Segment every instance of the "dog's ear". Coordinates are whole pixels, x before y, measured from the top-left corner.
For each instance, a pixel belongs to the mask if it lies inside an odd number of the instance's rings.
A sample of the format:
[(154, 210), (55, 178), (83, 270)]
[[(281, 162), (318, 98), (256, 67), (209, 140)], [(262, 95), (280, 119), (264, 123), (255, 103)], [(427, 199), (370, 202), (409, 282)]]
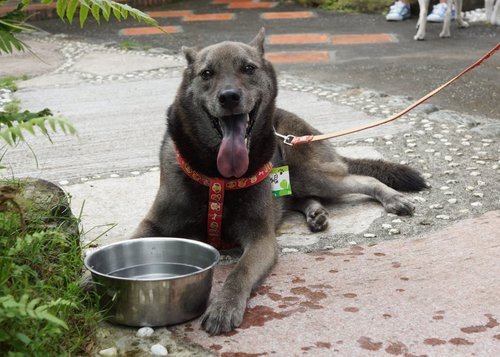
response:
[(197, 53), (198, 53), (198, 49), (194, 47), (190, 47), (182, 46), (182, 51), (188, 63), (188, 65), (190, 65), (195, 61)]
[(264, 53), (264, 47), (265, 33), (265, 29), (266, 28), (262, 27), (257, 35), (249, 44), (257, 49), (262, 56)]

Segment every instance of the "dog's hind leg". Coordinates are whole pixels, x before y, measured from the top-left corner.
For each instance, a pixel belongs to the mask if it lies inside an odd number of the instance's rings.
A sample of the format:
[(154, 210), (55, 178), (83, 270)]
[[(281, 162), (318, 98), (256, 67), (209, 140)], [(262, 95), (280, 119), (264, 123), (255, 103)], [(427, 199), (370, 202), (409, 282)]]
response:
[(426, 31), (426, 25), (429, 0), (418, 0), (419, 6), (419, 18), (416, 26), (417, 28), (417, 32), (415, 36), (414, 35), (414, 40), (423, 40), (425, 39)]
[(291, 209), (299, 211), (303, 213), (305, 217), (308, 226), (312, 232), (317, 232), (326, 230), (328, 226), (328, 218), (329, 214), (327, 210), (323, 207), (319, 201), (313, 198), (291, 198)]
[(447, 38), (451, 36), (450, 29), (451, 17), (453, 2), (452, 0), (448, 0), (447, 3), (447, 7), (444, 18), (443, 27), (441, 33), (438, 35), (442, 38)]
[(335, 188), (340, 192), (344, 194), (356, 193), (365, 194), (374, 198), (380, 202), (388, 213), (392, 213), (400, 215), (412, 215), (414, 211), (414, 204), (402, 194), (386, 185), (373, 177), (353, 175), (349, 175), (335, 181)]

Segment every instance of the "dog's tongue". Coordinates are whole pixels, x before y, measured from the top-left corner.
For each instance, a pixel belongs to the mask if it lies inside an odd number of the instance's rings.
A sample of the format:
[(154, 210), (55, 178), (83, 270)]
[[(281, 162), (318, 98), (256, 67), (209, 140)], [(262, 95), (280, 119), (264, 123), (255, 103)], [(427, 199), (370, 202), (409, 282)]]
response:
[(248, 168), (249, 162), (248, 151), (245, 142), (247, 114), (243, 114), (225, 117), (221, 117), (220, 121), (223, 133), (223, 138), (219, 150), (217, 158), (217, 167), (220, 174), (227, 178), (234, 177), (238, 178), (244, 175)]

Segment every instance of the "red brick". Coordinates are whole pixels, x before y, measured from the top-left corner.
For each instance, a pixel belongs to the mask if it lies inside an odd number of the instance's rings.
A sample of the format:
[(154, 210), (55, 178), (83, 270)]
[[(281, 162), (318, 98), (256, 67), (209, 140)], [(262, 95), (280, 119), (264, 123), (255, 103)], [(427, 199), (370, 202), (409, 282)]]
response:
[(385, 43), (396, 42), (395, 38), (390, 34), (382, 33), (380, 34), (354, 34), (336, 35), (332, 36), (332, 44), (337, 45), (347, 45), (360, 44), (381, 43)]
[(191, 10), (176, 10), (172, 11), (158, 11), (148, 12), (148, 15), (154, 18), (165, 18), (178, 17), (182, 17), (193, 14)]
[(304, 63), (321, 62), (325, 62), (330, 59), (328, 51), (305, 51), (303, 52), (270, 52), (265, 55), (266, 59), (272, 62), (277, 64), (292, 63)]
[(224, 21), (233, 20), (235, 19), (235, 15), (231, 13), (217, 13), (213, 14), (196, 14), (185, 16), (182, 21), (189, 21), (187, 22), (198, 21)]
[(277, 3), (275, 2), (232, 2), (226, 7), (229, 9), (256, 9), (267, 8), (271, 8), (277, 5)]
[(262, 13), (261, 18), (267, 20), (289, 19), (301, 19), (317, 17), (315, 13), (310, 11), (296, 11), (294, 12), (266, 12)]
[(153, 27), (135, 27), (122, 29), (120, 32), (121, 35), (126, 36), (134, 36), (163, 34), (165, 32), (168, 33), (175, 33), (182, 32), (182, 28), (178, 26), (165, 26), (160, 28), (164, 31), (163, 33), (159, 28)]
[(328, 43), (330, 40), (330, 36), (326, 34), (283, 34), (281, 35), (271, 35), (267, 37), (267, 43), (271, 45), (299, 44), (322, 43)]

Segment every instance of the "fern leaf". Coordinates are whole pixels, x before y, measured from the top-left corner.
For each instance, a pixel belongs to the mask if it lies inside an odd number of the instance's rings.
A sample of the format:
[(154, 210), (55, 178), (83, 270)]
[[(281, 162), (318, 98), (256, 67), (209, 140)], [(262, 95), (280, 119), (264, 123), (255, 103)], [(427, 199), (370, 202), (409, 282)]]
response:
[(69, 2), (68, 6), (66, 10), (66, 16), (70, 23), (72, 23), (73, 18), (80, 1), (81, 0), (69, 0)]
[(56, 9), (56, 11), (60, 19), (64, 21), (64, 17), (68, 3), (68, 0), (57, 0)]
[(14, 146), (14, 142), (12, 140), (11, 136), (10, 131), (5, 130), (5, 131), (0, 132), (0, 137), (2, 137), (6, 143), (10, 146)]
[(26, 308), (26, 311), (29, 316), (33, 318), (35, 318), (37, 317), (34, 310), (36, 305), (40, 302), (40, 298), (36, 298), (29, 302)]
[(35, 309), (35, 313), (39, 319), (43, 319), (63, 328), (68, 329), (68, 327), (66, 323), (49, 312), (47, 310), (47, 305), (41, 305)]
[(26, 345), (30, 344), (32, 340), (26, 335), (22, 333), (16, 333), (15, 335), (20, 341)]
[(118, 6), (114, 6), (116, 5), (114, 4), (111, 6), (112, 8), (113, 13), (114, 17), (118, 20), (116, 21), (121, 21), (121, 12)]
[(100, 8), (96, 3), (91, 0), (92, 4), (91, 8), (91, 12), (95, 20), (99, 23), (100, 23)]
[(82, 28), (88, 16), (89, 10), (90, 10), (89, 3), (87, 0), (82, 0), (81, 2), (79, 15), (80, 25)]

